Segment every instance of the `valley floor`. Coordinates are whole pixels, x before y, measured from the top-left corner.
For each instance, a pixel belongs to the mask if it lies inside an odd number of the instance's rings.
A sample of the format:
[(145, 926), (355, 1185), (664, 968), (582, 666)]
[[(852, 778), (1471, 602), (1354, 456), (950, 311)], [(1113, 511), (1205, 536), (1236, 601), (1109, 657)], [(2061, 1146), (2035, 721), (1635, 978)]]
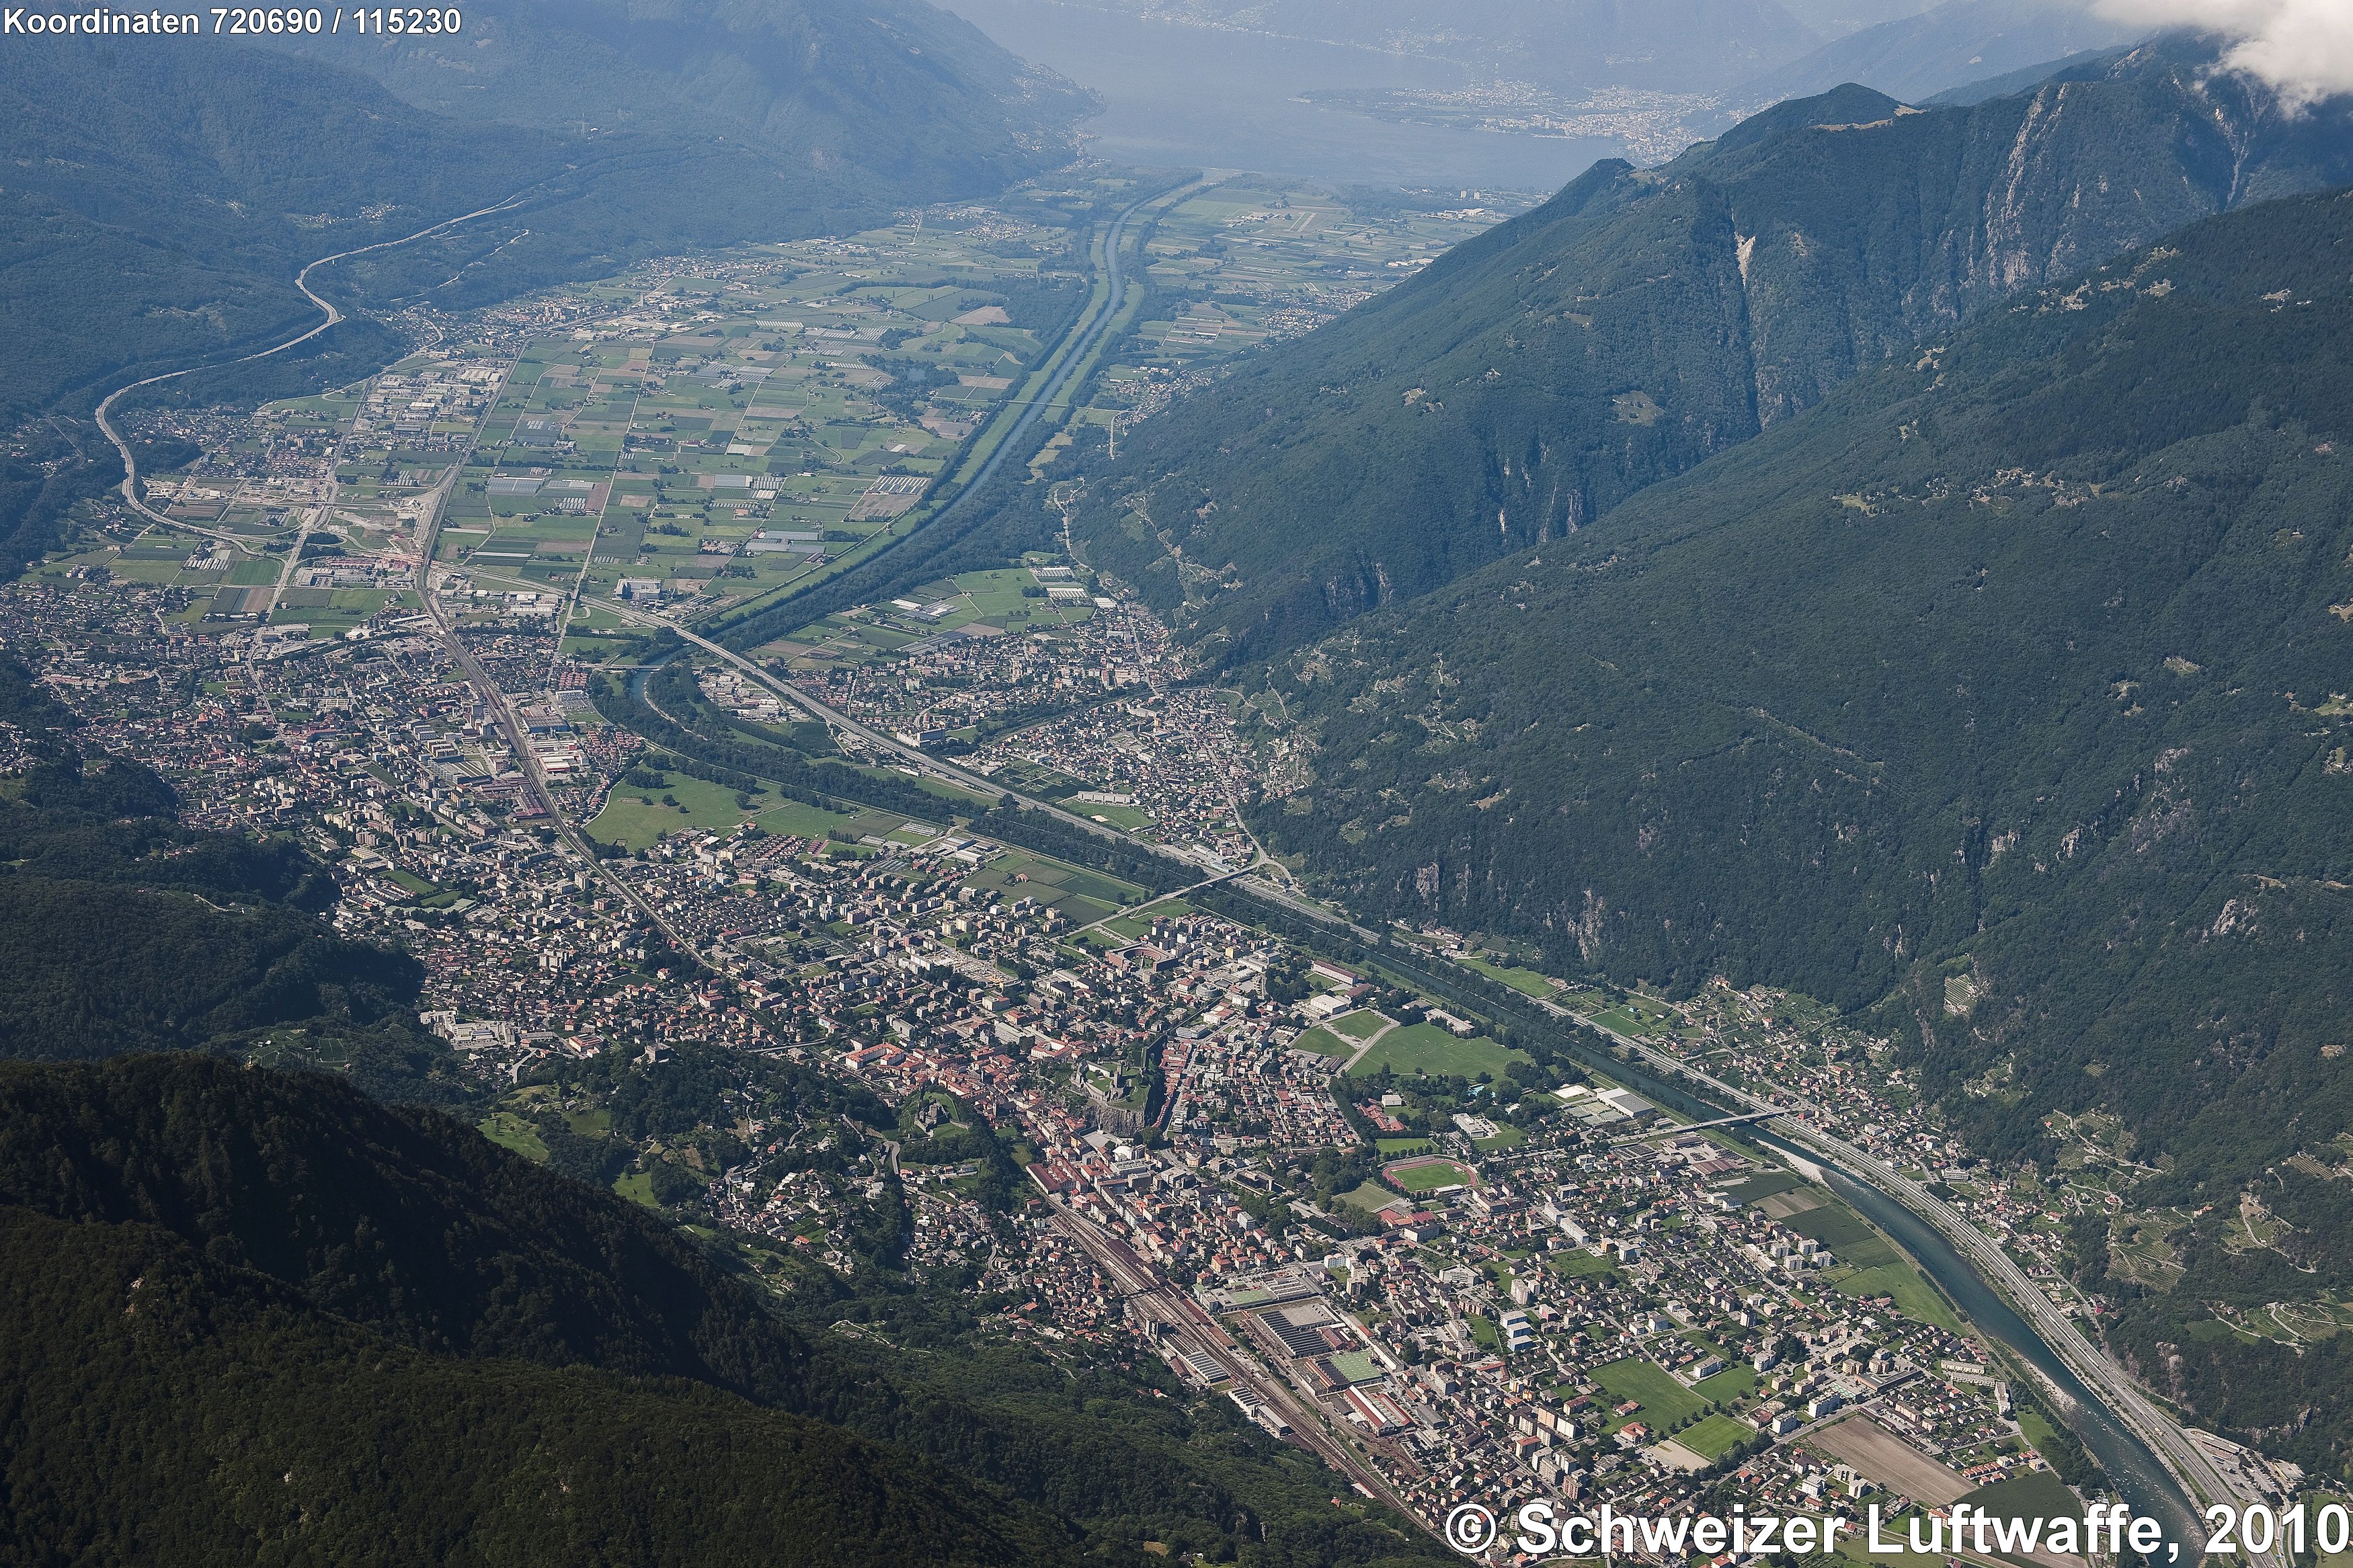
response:
[[(1128, 1362), (1152, 1352), (1184, 1397), (1230, 1400), (1434, 1528), (1458, 1505), (1558, 1496), (1659, 1516), (1734, 1478), (1751, 1510), (1889, 1516), (1968, 1499), (1997, 1510), (2046, 1471), (2096, 1490), (2073, 1439), (1898, 1249), (1843, 1202), (1730, 1127), (1689, 1131), (1607, 1076), (1520, 1049), (1502, 1021), (1377, 966), (1339, 964), (1237, 914), (1219, 884), (1264, 866), (1239, 804), (1282, 769), (1229, 693), (1203, 687), (1142, 606), (1053, 549), (815, 617), (727, 660), (696, 629), (797, 595), (923, 517), (929, 491), (1055, 342), (1028, 323), (1046, 230), (1018, 209), (971, 207), (880, 233), (712, 260), (649, 264), (607, 283), (433, 327), (437, 345), (356, 387), (257, 413), (157, 416), (206, 456), (149, 489), (169, 527), (96, 507), (75, 547), (0, 597), (0, 636), (85, 722), (91, 745), (140, 757), (178, 789), (189, 824), (290, 837), (334, 869), (341, 933), (406, 947), (426, 965), (426, 1020), (462, 1060), (486, 1137), (725, 1237), (780, 1293), (923, 1286), (984, 1305), (982, 1333)], [(2059, 1170), (1997, 1173), (1945, 1135), (1874, 1041), (1797, 996), (1714, 984), (1690, 1004), (1558, 983), (1472, 938), (1424, 931), (1407, 947), (1763, 1095), (1801, 1095), (1829, 1128), (1945, 1195), (2069, 1314), (2100, 1313), (2057, 1267), (2067, 1227), (2116, 1208), (2132, 1158), (2109, 1124), (2073, 1121)], [(1317, 195), (1227, 184), (1175, 203), (1144, 245), (1157, 292), (1031, 467), (1043, 506), (1068, 444), (1142, 418), (1247, 347), (1308, 328), (1503, 214), (1457, 208), (1374, 219)], [(2245, 1331), (2298, 1338), (2337, 1331), (2334, 1303), (2280, 1306)], [(2168, 1215), (2129, 1215), (2132, 1268), (2163, 1278)], [(2286, 1488), (2296, 1478), (2251, 1457), (2249, 1477)]]

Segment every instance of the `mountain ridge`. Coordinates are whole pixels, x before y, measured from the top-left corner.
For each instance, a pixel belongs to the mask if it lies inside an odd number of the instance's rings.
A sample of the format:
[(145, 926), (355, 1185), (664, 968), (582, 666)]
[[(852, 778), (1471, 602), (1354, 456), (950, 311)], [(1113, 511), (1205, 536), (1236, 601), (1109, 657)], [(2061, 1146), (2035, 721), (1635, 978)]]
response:
[(1858, 30), (1741, 85), (1729, 95), (1734, 102), (1761, 103), (1813, 95), (1850, 81), (1866, 86), (1916, 104), (1957, 88), (2047, 63), (2054, 72), (2071, 57), (2132, 44), (2143, 30), (2100, 17), (2087, 7), (2053, 6), (2040, 0), (1947, 0), (1924, 13)]
[[(2271, 1092), (2238, 1052), (2203, 1053), (2199, 1010), (2168, 1019), (2193, 973), (2283, 1074), (2310, 1114), (2353, 1115), (2353, 1094), (2318, 1055), (2340, 922), (2327, 911), (2353, 855), (2326, 805), (2348, 790), (2337, 692), (2353, 687), (2353, 654), (2337, 603), (2350, 587), (2340, 437), (2352, 426), (2353, 292), (2337, 262), (2353, 250), (2353, 197), (2337, 194), (2256, 205), (2036, 293), (1834, 395), (1826, 405), (1627, 503), (1606, 527), (1512, 556), (1421, 602), (1387, 610), (1275, 667), (1275, 680), (1324, 752), (1309, 791), (1258, 808), (1256, 826), (1375, 915), (1494, 922), (1568, 966), (1687, 986), (1720, 971), (1809, 991), (1850, 1010), (1891, 1005), (1943, 1091), (2012, 1054), (2005, 1080), (2068, 1109), (2100, 1102), (2233, 1166), (2274, 1144), (2188, 1130), (2215, 1102)], [(1976, 1133), (2001, 1145), (2038, 1135), (2007, 1094), (1978, 1103)], [(1948, 1013), (1937, 965), (1981, 968), (1985, 1001)], [(1446, 689), (1408, 676), (1442, 655)], [(2134, 1075), (2082, 1071), (2129, 1053)], [(2250, 994), (2294, 973), (2288, 996)]]
[[(2353, 966), (2353, 192), (2252, 205), (1999, 306), (1749, 442), (1629, 500), (1598, 527), (1519, 552), (1274, 661), (1258, 710), (1290, 715), (1315, 774), (1305, 789), (1250, 807), (1254, 833), (1362, 919), (1493, 932), (1544, 951), (1546, 970), (1666, 987), (1767, 984), (1821, 998), (1883, 1039), (1947, 1132), (1996, 1168), (2051, 1169), (2064, 1150), (2047, 1117), (2115, 1117), (2140, 1170), (2116, 1237), (2101, 1209), (2073, 1219), (2063, 1265), (2120, 1310), (2100, 1321), (2117, 1353), (2197, 1417), (2308, 1467), (2341, 1468), (2353, 1439), (2340, 1349), (2242, 1343), (2229, 1315), (2353, 1285), (2353, 1213), (2336, 1177), (2353, 1106), (2341, 1036)], [(2116, 1251), (2148, 1211), (2186, 1216), (2173, 1242), (2181, 1275), (2152, 1285)], [(2245, 1245), (2240, 1193), (2281, 1222), (2270, 1246)]]
[(470, 16), (462, 49), (431, 37), (391, 37), (354, 49), (350, 40), (279, 37), (267, 46), (361, 73), (408, 103), (457, 121), (522, 126), (564, 135), (649, 134), (672, 141), (736, 138), (763, 153), (836, 181), (858, 173), (890, 188), (888, 199), (919, 202), (955, 198), (1011, 184), (1074, 150), (1057, 130), (1092, 105), (1083, 90), (1011, 55), (960, 17), (919, 0), (865, 0), (826, 5), (789, 0), (512, 0), (496, 11)]
[(1006, 1565), (1082, 1561), (1068, 1531), (905, 1457), (800, 1416), (746, 1405), (698, 1384), (621, 1378), (598, 1371), (430, 1357), (315, 1307), (271, 1278), (211, 1260), (172, 1234), (149, 1226), (72, 1224), (0, 1205), (1, 1361), (13, 1394), (11, 1429), (0, 1463), (10, 1502), (0, 1539), (14, 1552), (95, 1563), (237, 1563), (277, 1555), (376, 1563), (574, 1563), (602, 1560), (831, 1564), (930, 1561)]
[(1981, 105), (1916, 112), (1860, 87), (1778, 107), (1658, 170), (1599, 163), (1546, 205), (1442, 257), (1417, 277), (1301, 342), (1259, 357), (1136, 430), (1118, 462), (1098, 471), (1072, 531), (1096, 564), (1130, 583), (1211, 660), (1253, 659), (1298, 644), (1368, 608), (1412, 598), (1503, 554), (1588, 527), (1628, 497), (1814, 405), (1839, 384), (1997, 300), (2246, 201), (2353, 177), (2353, 124), (2344, 111), (2294, 120), (2233, 79), (2202, 79), (2210, 48), (2179, 39), (2137, 51), (2094, 81), (2061, 81)]

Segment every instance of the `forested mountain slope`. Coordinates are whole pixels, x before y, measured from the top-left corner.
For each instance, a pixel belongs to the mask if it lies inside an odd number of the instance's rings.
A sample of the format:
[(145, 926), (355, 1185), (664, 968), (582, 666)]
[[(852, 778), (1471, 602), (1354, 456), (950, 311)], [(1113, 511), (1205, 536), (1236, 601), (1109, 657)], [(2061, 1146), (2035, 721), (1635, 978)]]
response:
[(375, 1091), (431, 1100), (458, 1095), (448, 1048), (418, 1027), (414, 1009), (422, 969), (406, 954), (339, 938), (317, 916), (337, 895), (330, 873), (293, 844), (181, 826), (172, 789), (151, 770), (127, 758), (86, 758), (73, 740), (76, 721), (13, 660), (0, 655), (0, 735), (21, 760), (0, 778), (0, 1059), (90, 1059), (131, 1051), (202, 1047), (334, 1067)]
[[(1368, 912), (1509, 931), (1545, 944), (1559, 963), (1683, 985), (1714, 973), (1793, 986), (1884, 1018), (1973, 1140), (1992, 1154), (2031, 1152), (2045, 1110), (2103, 1107), (2124, 1117), (2189, 1204), (2353, 1125), (2353, 1073), (2340, 1061), (2353, 966), (2353, 195), (2259, 205), (2036, 292), (1621, 509), (1602, 527), (1518, 553), (1419, 604), (1373, 616), (1277, 665), (1276, 685), (1319, 747), (1312, 788), (1256, 809), (1254, 826)], [(2316, 1263), (2345, 1269), (2353, 1226), (2304, 1236)]]
[(0, 1200), (82, 1224), (158, 1226), (206, 1250), (211, 1260), (260, 1271), (301, 1292), (311, 1302), (423, 1352), (594, 1367), (639, 1376), (688, 1377), (786, 1407), (801, 1401), (807, 1347), (656, 1215), (510, 1154), (433, 1110), (389, 1108), (325, 1079), (249, 1069), (219, 1058), (184, 1054), (129, 1057), (99, 1066), (0, 1068)]
[(1092, 489), (1075, 531), (1092, 560), (1132, 582), (1212, 653), (1250, 657), (1293, 646), (1354, 614), (1429, 591), (1496, 557), (1586, 529), (1627, 497), (1810, 408), (1843, 379), (1884, 363), (1980, 307), (2246, 201), (2353, 178), (2353, 112), (2344, 105), (2291, 119), (2229, 77), (2208, 79), (2206, 50), (2181, 41), (2138, 50), (2092, 81), (2066, 81), (1973, 107), (1913, 112), (1861, 88), (1775, 108), (1658, 171), (1601, 163), (1540, 208), (1445, 255), (1415, 279), (1297, 343), (1266, 354), (1136, 430), (1117, 465)]
[(0, 1347), (7, 1386), (23, 1391), (0, 1461), (9, 1489), (7, 1540), (33, 1561), (86, 1542), (100, 1560), (250, 1561), (272, 1548), (298, 1558), (387, 1562), (593, 1561), (887, 1563), (921, 1550), (975, 1563), (1072, 1560), (1069, 1530), (899, 1454), (786, 1411), (805, 1396), (803, 1342), (652, 1214), (513, 1157), (436, 1112), (391, 1110), (339, 1084), (183, 1054), (78, 1067), (0, 1066), (0, 1246), (11, 1295)]
[[(478, 303), (558, 279), (608, 271), (644, 253), (828, 232), (913, 202), (986, 194), (1068, 159), (1067, 123), (1082, 100), (919, 0), (875, 0), (794, 10), (718, 1), (665, 11), (566, 2), (468, 15), (469, 33), (414, 47), (340, 37), (302, 57), (212, 37), (79, 40), (0, 54), (0, 156), (13, 172), (0, 194), (0, 324), (13, 345), (0, 381), (0, 416), (85, 403), (134, 365), (152, 373), (251, 345), (318, 317), (292, 283), (303, 261), (413, 234), (429, 224), (519, 196), (513, 210), (431, 240), (336, 267), (313, 279), (322, 291), (364, 306), (423, 298), (448, 307)], [(443, 104), (438, 110), (406, 102), (384, 83)]]
[(0, 1438), (0, 1551), (29, 1560), (249, 1562), (258, 1557), (385, 1563), (1140, 1563), (1142, 1542), (1272, 1568), (1429, 1567), (1443, 1557), (1388, 1519), (1331, 1507), (1329, 1474), (1211, 1404), (1151, 1400), (1016, 1349), (974, 1353), (951, 1336), (924, 1355), (831, 1333), (828, 1323), (872, 1308), (810, 1289), (805, 1329), (780, 1317), (776, 1301), (659, 1216), (603, 1190), (543, 1171), (435, 1111), (389, 1110), (341, 1083), (182, 1054), (67, 1066), (0, 1065), (0, 1385), (23, 1392)]
[(0, 413), (19, 414), (90, 388), (135, 362), (185, 360), (318, 318), (290, 283), (297, 260), (411, 232), (436, 219), (490, 204), (562, 170), (559, 138), (522, 132), (499, 141), (409, 110), (373, 84), (346, 72), (202, 39), (82, 43), (0, 52), (0, 153), (11, 170), (0, 198), (0, 321), (12, 346), (0, 377)]

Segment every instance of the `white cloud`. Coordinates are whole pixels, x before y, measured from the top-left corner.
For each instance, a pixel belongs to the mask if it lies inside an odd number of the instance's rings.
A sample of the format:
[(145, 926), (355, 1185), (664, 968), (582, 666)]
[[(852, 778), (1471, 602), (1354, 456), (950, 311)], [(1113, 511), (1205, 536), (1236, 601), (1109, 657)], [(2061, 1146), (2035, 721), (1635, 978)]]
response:
[(2337, 94), (2353, 93), (2353, 0), (2097, 0), (2100, 13), (2122, 20), (2158, 26), (2188, 26), (2232, 39), (2224, 64), (2266, 81), (2291, 105), (2305, 106)]

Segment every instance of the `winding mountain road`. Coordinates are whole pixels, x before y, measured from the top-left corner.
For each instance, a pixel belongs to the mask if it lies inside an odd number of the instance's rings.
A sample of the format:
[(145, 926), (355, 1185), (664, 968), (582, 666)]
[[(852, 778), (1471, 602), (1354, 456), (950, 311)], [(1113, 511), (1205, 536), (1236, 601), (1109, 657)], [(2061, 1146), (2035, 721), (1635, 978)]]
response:
[(134, 391), (209, 369), (226, 368), (278, 355), (314, 339), (346, 319), (340, 308), (310, 287), (310, 275), (318, 268), (343, 259), (399, 247), (468, 222), (517, 207), (528, 193), (519, 193), (497, 204), (432, 224), (409, 235), (319, 258), (304, 265), (296, 276), (295, 286), (323, 315), (318, 325), (271, 347), (240, 356), (208, 362), (131, 382), (109, 394), (97, 406), (93, 416), (102, 434), (117, 448), (125, 470), (120, 489), (124, 500), (136, 513), (159, 524), (227, 539), (250, 552), (246, 541), (172, 520), (146, 506), (138, 497), (136, 460), (132, 447), (111, 421), (112, 407), (121, 398)]

